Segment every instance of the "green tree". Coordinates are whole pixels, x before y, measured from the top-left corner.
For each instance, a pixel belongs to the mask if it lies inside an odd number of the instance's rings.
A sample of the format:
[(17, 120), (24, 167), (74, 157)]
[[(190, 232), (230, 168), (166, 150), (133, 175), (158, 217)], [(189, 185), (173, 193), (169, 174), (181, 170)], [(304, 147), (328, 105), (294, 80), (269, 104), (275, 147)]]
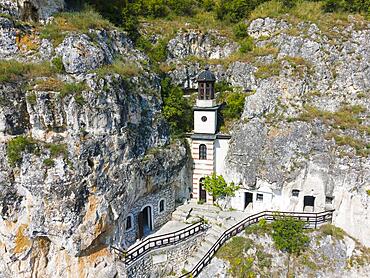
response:
[(210, 176), (205, 177), (204, 184), (204, 189), (212, 195), (216, 200), (217, 202), (217, 198), (222, 197), (230, 197), (235, 196), (235, 192), (239, 189), (239, 186), (234, 186), (236, 185), (232, 182), (229, 184), (227, 184), (222, 175), (216, 175), (216, 173), (214, 173)]
[(272, 237), (277, 248), (284, 252), (288, 253), (288, 266), (287, 264), (288, 272), (288, 278), (290, 271), (290, 262), (291, 256), (299, 256), (302, 251), (306, 248), (309, 242), (309, 238), (304, 232), (304, 227), (305, 223), (292, 217), (288, 217), (284, 218), (279, 216), (278, 219), (273, 222), (272, 225), (273, 230)]
[(185, 132), (190, 131), (192, 126), (192, 115), (193, 117), (192, 109), (186, 98), (185, 99), (183, 95), (183, 91), (180, 87), (172, 85), (169, 78), (165, 78), (161, 83), (162, 88), (161, 92), (163, 101), (164, 102), (163, 109), (163, 114), (165, 118), (170, 124), (171, 133), (176, 136), (181, 136)]

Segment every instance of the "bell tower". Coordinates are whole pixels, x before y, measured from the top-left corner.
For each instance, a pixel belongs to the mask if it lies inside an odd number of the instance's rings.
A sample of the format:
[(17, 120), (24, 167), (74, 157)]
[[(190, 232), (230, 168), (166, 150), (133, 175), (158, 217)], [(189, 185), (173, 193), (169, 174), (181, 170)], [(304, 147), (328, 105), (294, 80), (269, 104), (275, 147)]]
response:
[(193, 190), (192, 195), (194, 200), (203, 203), (213, 203), (213, 197), (206, 192), (203, 187), (203, 182), (205, 177), (210, 175), (216, 171), (216, 149), (218, 145), (218, 141), (217, 118), (219, 106), (217, 105), (215, 97), (215, 83), (216, 79), (214, 75), (207, 66), (199, 75), (197, 79), (198, 85), (198, 94), (196, 104), (193, 109), (194, 111), (194, 126), (193, 133), (191, 136), (191, 144), (193, 163)]
[(219, 106), (217, 106), (215, 96), (215, 82), (216, 80), (214, 74), (206, 66), (205, 70), (200, 73), (197, 79), (198, 85), (198, 97), (196, 101), (196, 105), (194, 108), (194, 134), (216, 134), (217, 130), (217, 114)]

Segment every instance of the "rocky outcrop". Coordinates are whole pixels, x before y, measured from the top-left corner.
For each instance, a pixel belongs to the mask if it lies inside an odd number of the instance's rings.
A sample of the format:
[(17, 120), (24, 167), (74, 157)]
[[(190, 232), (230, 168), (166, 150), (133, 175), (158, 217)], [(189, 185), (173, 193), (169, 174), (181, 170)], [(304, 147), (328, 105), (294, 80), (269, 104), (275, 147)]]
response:
[[(36, 55), (43, 60), (57, 58), (62, 62), (65, 72), (56, 74), (47, 72), (43, 75), (28, 79), (16, 75), (0, 85), (0, 213), (0, 254), (3, 259), (0, 268), (1, 277), (113, 277), (125, 275), (125, 269), (109, 249), (110, 245), (121, 246), (123, 239), (120, 230), (130, 209), (141, 197), (168, 187), (180, 191), (187, 186), (187, 150), (181, 142), (170, 143), (168, 126), (161, 113), (162, 102), (160, 96), (158, 76), (149, 70), (146, 56), (133, 48), (131, 42), (124, 33), (113, 31), (95, 31), (94, 41), (90, 36), (72, 34), (54, 49), (49, 40), (43, 40), (37, 53), (27, 56), (19, 51), (6, 53), (7, 57), (28, 62), (37, 62)], [(137, 67), (139, 74), (118, 74), (113, 70), (98, 73), (92, 71), (104, 65), (108, 67), (117, 54), (123, 60), (128, 59), (133, 67)], [(11, 149), (17, 158), (11, 158)]]
[[(369, 23), (351, 18), (346, 26), (328, 29), (309, 22), (296, 25), (277, 19), (266, 18), (253, 20), (249, 25), (248, 32), (255, 40), (256, 49), (247, 54), (250, 61), (229, 59), (211, 60), (211, 68), (214, 72), (218, 81), (226, 81), (235, 87), (247, 91), (244, 110), (241, 120), (230, 130), (232, 137), (226, 163), (225, 175), (227, 179), (250, 189), (269, 188), (278, 196), (271, 206), (275, 209), (292, 210), (302, 210), (303, 204), (290, 197), (293, 189), (298, 189), (302, 195), (316, 196), (316, 209), (320, 210), (332, 208), (336, 209), (334, 222), (366, 245), (370, 245), (370, 239), (367, 232), (370, 222), (369, 196), (367, 192), (370, 172), (368, 141), (368, 124), (370, 81)], [(194, 81), (195, 73), (203, 66), (195, 59), (191, 61), (185, 59), (169, 74), (173, 80), (187, 88), (197, 88)], [(169, 47), (169, 57), (174, 56), (177, 51)], [(326, 197), (334, 197), (332, 205), (327, 203)], [(184, 44), (182, 39), (172, 45)]]
[(65, 5), (65, 0), (0, 0), (0, 13), (7, 14), (18, 18), (26, 21), (30, 20), (32, 21), (45, 20), (55, 13), (63, 10)]
[[(367, 277), (370, 270), (369, 263), (370, 259), (369, 250), (341, 231), (341, 230), (330, 225), (325, 225), (317, 231), (308, 233), (310, 242), (300, 254), (301, 255), (288, 258), (287, 254), (278, 250), (275, 245), (270, 233), (259, 230), (255, 227), (256, 233), (247, 232), (233, 238), (225, 244), (224, 250), (222, 249), (205, 269), (200, 273), (199, 277), (205, 278), (212, 277), (233, 277), (239, 274), (243, 275), (258, 276), (272, 275), (274, 277), (287, 277), (288, 271), (296, 277), (350, 277), (354, 278), (361, 277)], [(239, 262), (232, 258), (238, 253)], [(227, 257), (225, 253), (225, 250), (230, 250)], [(238, 250), (243, 250), (239, 254)], [(240, 268), (241, 264), (245, 268)], [(290, 261), (288, 268), (288, 260)]]

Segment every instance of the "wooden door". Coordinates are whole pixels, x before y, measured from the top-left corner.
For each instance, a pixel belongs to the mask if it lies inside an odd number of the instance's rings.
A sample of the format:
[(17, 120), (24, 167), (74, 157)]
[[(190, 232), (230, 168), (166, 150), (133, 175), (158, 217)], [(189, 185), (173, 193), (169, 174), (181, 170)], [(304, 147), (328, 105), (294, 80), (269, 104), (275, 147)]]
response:
[(138, 216), (138, 238), (141, 239), (143, 238), (144, 234), (144, 213), (145, 212), (141, 211)]

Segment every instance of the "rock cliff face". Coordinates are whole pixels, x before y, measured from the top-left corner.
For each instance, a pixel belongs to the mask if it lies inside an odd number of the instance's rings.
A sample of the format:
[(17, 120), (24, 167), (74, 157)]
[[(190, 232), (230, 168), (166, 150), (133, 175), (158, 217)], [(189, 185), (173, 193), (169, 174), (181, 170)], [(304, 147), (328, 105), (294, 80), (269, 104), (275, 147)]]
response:
[[(370, 240), (368, 229), (370, 222), (369, 196), (366, 191), (369, 187), (370, 166), (369, 161), (369, 141), (370, 51), (370, 38), (369, 23), (357, 21), (353, 18), (349, 18), (349, 23), (345, 26), (322, 30), (314, 23), (301, 23), (294, 25), (285, 21), (267, 18), (252, 21), (249, 25), (248, 32), (254, 39), (256, 46), (250, 53), (240, 57), (230, 52), (228, 47), (223, 51), (218, 50), (217, 42), (209, 43), (207, 49), (196, 55), (207, 58), (219, 81), (226, 81), (237, 87), (247, 91), (245, 105), (241, 120), (230, 130), (232, 137), (227, 157), (225, 174), (227, 179), (250, 189), (267, 188), (280, 197), (273, 201), (272, 209), (302, 210), (303, 204), (291, 197), (292, 189), (298, 189), (302, 195), (311, 195), (316, 197), (315, 209), (320, 210), (332, 208), (336, 209), (334, 223), (342, 227), (349, 233), (369, 246)], [(196, 84), (192, 82), (202, 65), (193, 59), (189, 61), (188, 54), (180, 50), (190, 48), (199, 49), (204, 38), (184, 40), (184, 34), (170, 42), (169, 62), (175, 56), (182, 59), (170, 74), (176, 83), (195, 88)], [(211, 54), (215, 51), (225, 53), (226, 58), (214, 60)]]
[(65, 4), (65, 0), (0, 0), (0, 13), (6, 14), (17, 17), (22, 20), (30, 20), (34, 21), (45, 20), (50, 17), (53, 13), (63, 11)]
[[(9, 19), (1, 18), (1, 36), (8, 39), (1, 41), (2, 58), (12, 59), (10, 67), (18, 61), (43, 65), (38, 75), (29, 76), (25, 75), (13, 76), (0, 84), (0, 257), (0, 277), (114, 277), (118, 274), (126, 275), (109, 250), (108, 245), (121, 246), (122, 235), (117, 234), (132, 206), (141, 197), (169, 186), (181, 189), (187, 183), (187, 151), (184, 145), (178, 142), (170, 143), (168, 127), (162, 116), (158, 77), (149, 70), (146, 56), (135, 49), (124, 33), (113, 31), (91, 31), (94, 35), (70, 34), (54, 49), (50, 41), (35, 38), (36, 49), (24, 52), (16, 42), (14, 34), (19, 31)], [(137, 69), (133, 73), (120, 75), (108, 69), (116, 55), (131, 62), (131, 67)], [(63, 73), (56, 74), (47, 70), (51, 58), (64, 68)], [(92, 72), (104, 66), (105, 71)]]

